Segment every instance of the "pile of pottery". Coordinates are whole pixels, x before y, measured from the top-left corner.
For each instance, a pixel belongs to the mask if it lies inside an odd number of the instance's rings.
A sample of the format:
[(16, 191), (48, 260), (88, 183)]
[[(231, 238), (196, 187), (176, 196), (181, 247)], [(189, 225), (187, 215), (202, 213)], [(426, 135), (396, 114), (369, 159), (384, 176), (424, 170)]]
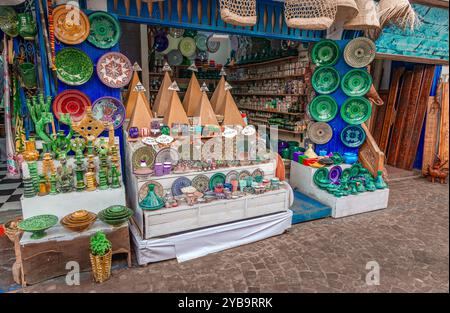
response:
[(65, 216), (60, 222), (64, 227), (70, 230), (78, 232), (81, 232), (89, 228), (95, 221), (97, 217), (95, 213), (89, 212), (85, 210), (79, 210)]
[(106, 223), (107, 224), (114, 226), (119, 226), (124, 223), (133, 215), (133, 211), (130, 209), (124, 206), (119, 205), (115, 205), (107, 208), (99, 212), (98, 215), (99, 219)]
[(372, 192), (378, 189), (385, 189), (387, 186), (382, 177), (382, 173), (378, 172), (375, 178), (370, 174), (368, 170), (358, 163), (354, 163), (350, 168), (343, 169), (339, 166), (335, 166), (329, 169), (325, 167), (320, 168), (316, 170), (313, 176), (313, 181), (319, 188), (328, 192), (336, 197), (339, 197), (351, 195), (356, 195), (365, 192)]

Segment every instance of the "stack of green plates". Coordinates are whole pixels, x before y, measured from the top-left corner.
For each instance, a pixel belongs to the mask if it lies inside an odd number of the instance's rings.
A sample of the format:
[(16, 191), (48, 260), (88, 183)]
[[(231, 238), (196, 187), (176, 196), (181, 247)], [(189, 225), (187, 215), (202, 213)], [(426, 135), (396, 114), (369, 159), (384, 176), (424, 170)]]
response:
[(133, 215), (133, 211), (130, 209), (124, 206), (119, 205), (115, 205), (107, 208), (103, 210), (98, 213), (98, 218), (107, 224), (115, 226), (119, 226), (125, 222)]
[(315, 172), (313, 176), (313, 180), (314, 182), (319, 188), (324, 189), (328, 188), (330, 186), (329, 173), (328, 169), (325, 167), (321, 167), (323, 168), (318, 168)]

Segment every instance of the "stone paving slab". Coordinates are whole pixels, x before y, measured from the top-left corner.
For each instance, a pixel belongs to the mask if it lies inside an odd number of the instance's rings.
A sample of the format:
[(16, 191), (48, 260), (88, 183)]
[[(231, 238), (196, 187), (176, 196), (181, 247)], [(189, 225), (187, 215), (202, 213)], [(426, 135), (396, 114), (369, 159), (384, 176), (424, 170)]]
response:
[[(110, 280), (102, 284), (92, 284), (90, 273), (82, 273), (80, 286), (66, 286), (62, 277), (19, 290), (25, 292), (449, 292), (449, 185), (431, 184), (422, 178), (392, 183), (388, 209), (337, 219), (328, 218), (294, 225), (289, 232), (282, 235), (182, 263), (173, 260), (151, 264), (145, 267), (136, 266), (131, 269), (116, 268)], [(366, 263), (374, 260), (380, 265), (380, 284), (372, 286), (366, 285)], [(11, 258), (4, 255), (0, 260), (3, 270)], [(7, 254), (6, 241), (0, 241), (0, 252)], [(0, 287), (5, 277), (0, 274)]]

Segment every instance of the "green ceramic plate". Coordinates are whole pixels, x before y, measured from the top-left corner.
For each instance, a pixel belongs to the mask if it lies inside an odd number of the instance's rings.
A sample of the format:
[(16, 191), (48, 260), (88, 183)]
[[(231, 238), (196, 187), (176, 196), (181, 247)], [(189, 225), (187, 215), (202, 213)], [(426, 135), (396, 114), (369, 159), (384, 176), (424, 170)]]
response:
[(208, 49), (207, 44), (208, 37), (206, 35), (202, 34), (198, 34), (195, 38), (196, 45), (199, 50), (202, 51), (206, 51)]
[(343, 170), (340, 178), (341, 181), (345, 181), (348, 182), (351, 177), (351, 169), (349, 168), (347, 168)]
[(332, 67), (326, 66), (316, 68), (316, 69), (312, 77), (312, 85), (316, 92), (323, 94), (329, 94), (335, 91), (339, 87), (340, 79), (339, 73)]
[(362, 167), (359, 163), (357, 163), (353, 164), (350, 168), (350, 171), (351, 177), (355, 178), (359, 176), (361, 171)]
[(364, 142), (366, 138), (366, 135), (364, 130), (361, 126), (357, 125), (349, 125), (343, 129), (340, 134), (341, 140), (344, 145), (348, 147), (355, 148), (361, 146)]
[(311, 56), (313, 63), (319, 66), (331, 66), (337, 63), (340, 54), (338, 45), (332, 40), (327, 39), (319, 42), (315, 44), (312, 50)]
[(222, 173), (216, 173), (211, 176), (209, 183), (209, 189), (213, 191), (215, 186), (218, 184), (224, 184), (226, 181), (226, 175)]
[(309, 105), (309, 110), (311, 117), (315, 120), (319, 122), (327, 122), (332, 120), (336, 115), (338, 111), (338, 106), (334, 99), (330, 96), (326, 95), (319, 95), (313, 99), (313, 100)]
[(320, 168), (318, 168), (315, 172), (313, 176), (313, 180), (316, 184), (320, 184), (329, 183), (329, 173), (328, 168), (324, 167)]
[(9, 6), (0, 6), (0, 29), (10, 37), (14, 37), (18, 36), (19, 32), (19, 22), (18, 15), (14, 9), (15, 8), (13, 8)]
[(55, 62), (57, 70), (57, 76), (59, 80), (68, 85), (76, 86), (81, 85), (87, 82), (91, 77), (93, 73), (93, 64), (91, 60), (88, 55), (81, 50), (74, 48), (64, 48), (57, 53)]
[(343, 120), (351, 125), (358, 125), (367, 121), (370, 117), (372, 110), (370, 101), (368, 99), (361, 97), (351, 97), (346, 100), (341, 107), (340, 113)]
[(186, 37), (181, 40), (179, 45), (179, 49), (182, 55), (186, 57), (189, 57), (195, 54), (196, 50), (196, 43), (194, 39), (190, 37)]
[(92, 44), (97, 47), (101, 49), (107, 49), (115, 46), (118, 42), (121, 36), (121, 28), (119, 23), (117, 19), (111, 15), (107, 13), (103, 12), (95, 12), (89, 15), (90, 29), (90, 33), (87, 39)]
[(352, 97), (355, 96), (364, 96), (369, 90), (372, 84), (372, 78), (370, 74), (366, 70), (358, 69), (353, 69), (345, 74), (343, 78), (341, 83), (341, 87), (345, 94)]

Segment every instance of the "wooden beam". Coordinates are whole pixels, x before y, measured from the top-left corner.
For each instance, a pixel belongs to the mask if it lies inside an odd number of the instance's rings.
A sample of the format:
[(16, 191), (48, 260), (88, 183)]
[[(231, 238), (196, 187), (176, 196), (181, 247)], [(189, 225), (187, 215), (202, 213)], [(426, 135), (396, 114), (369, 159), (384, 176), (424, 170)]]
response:
[(389, 54), (381, 53), (377, 53), (376, 55), (376, 59), (384, 60), (401, 61), (415, 63), (429, 64), (440, 65), (448, 65), (449, 61), (448, 60), (436, 59), (427, 58), (410, 56), (403, 55)]
[(445, 8), (449, 8), (449, 1), (443, 0), (410, 0), (411, 3), (414, 3), (421, 4), (434, 7)]

